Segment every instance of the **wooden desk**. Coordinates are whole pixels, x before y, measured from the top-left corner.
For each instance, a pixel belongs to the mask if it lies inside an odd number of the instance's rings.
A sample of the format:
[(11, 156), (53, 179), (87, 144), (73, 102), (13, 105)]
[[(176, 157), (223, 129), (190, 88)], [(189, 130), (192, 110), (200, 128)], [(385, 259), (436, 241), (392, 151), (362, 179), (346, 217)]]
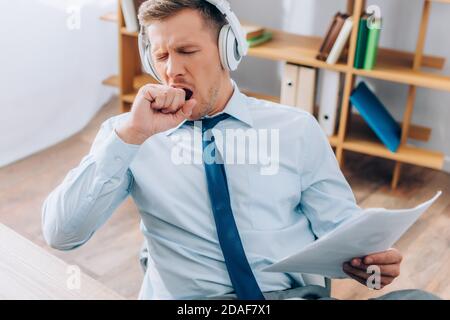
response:
[(69, 265), (46, 251), (2, 224), (0, 224), (0, 299), (37, 299), (86, 300), (90, 299), (95, 300), (106, 300), (125, 299), (121, 296), (90, 277), (82, 273), (80, 274), (79, 289), (69, 289), (67, 283), (75, 283), (68, 281), (74, 273)]

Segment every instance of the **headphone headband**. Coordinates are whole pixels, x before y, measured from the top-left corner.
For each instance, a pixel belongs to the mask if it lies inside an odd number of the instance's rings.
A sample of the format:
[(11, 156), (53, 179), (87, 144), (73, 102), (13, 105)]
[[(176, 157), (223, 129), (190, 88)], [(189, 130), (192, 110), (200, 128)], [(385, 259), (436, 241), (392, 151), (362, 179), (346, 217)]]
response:
[(238, 50), (240, 55), (243, 56), (247, 55), (248, 51), (248, 44), (246, 39), (246, 35), (236, 15), (231, 11), (231, 7), (229, 2), (225, 0), (203, 0), (208, 2), (216, 7), (224, 16), (228, 22), (236, 37), (238, 44)]

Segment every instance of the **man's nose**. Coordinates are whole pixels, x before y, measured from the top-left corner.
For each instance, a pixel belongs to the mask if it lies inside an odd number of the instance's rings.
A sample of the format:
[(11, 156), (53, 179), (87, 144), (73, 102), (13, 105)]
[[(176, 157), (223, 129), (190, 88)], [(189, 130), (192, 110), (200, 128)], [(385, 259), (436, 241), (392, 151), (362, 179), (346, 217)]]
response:
[(185, 72), (184, 66), (183, 65), (181, 61), (175, 57), (170, 57), (167, 59), (166, 70), (166, 74), (168, 78), (175, 79), (176, 77), (183, 76)]

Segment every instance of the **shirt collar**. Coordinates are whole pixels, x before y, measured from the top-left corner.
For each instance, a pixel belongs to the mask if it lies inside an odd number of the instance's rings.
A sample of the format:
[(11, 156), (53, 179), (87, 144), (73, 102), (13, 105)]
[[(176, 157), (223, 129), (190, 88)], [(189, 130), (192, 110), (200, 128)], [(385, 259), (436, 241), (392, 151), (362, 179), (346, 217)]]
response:
[[(231, 116), (237, 120), (253, 128), (253, 123), (251, 115), (249, 109), (248, 109), (245, 95), (241, 93), (238, 87), (235, 82), (231, 80), (233, 87), (234, 91), (223, 111), (215, 116), (220, 114), (225, 113)], [(170, 135), (184, 125), (187, 120), (186, 120), (176, 127), (165, 132), (168, 137)]]

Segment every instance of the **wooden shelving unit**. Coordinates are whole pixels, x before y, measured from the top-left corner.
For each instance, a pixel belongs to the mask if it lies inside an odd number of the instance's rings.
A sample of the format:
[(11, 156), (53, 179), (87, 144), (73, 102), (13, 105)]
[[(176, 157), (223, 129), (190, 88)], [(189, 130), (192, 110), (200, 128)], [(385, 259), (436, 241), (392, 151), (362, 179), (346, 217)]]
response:
[[(445, 58), (423, 54), (426, 33), (432, 2), (446, 3), (450, 4), (450, 0), (424, 0), (416, 49), (415, 53), (380, 47), (375, 70), (363, 70), (353, 68), (358, 29), (358, 23), (354, 26), (350, 39), (349, 53), (346, 60), (340, 60), (336, 65), (330, 65), (315, 58), (322, 41), (321, 37), (306, 36), (288, 33), (278, 30), (272, 30), (274, 36), (272, 41), (248, 50), (250, 56), (337, 71), (345, 74), (345, 81), (339, 125), (337, 134), (329, 138), (330, 144), (335, 148), (338, 161), (343, 165), (344, 151), (351, 151), (396, 161), (391, 187), (396, 188), (399, 181), (402, 163), (406, 163), (436, 169), (442, 169), (444, 158), (442, 153), (412, 146), (407, 143), (408, 138), (427, 142), (431, 134), (431, 129), (410, 124), (414, 107), (417, 87), (421, 87), (439, 90), (450, 91), (450, 76), (428, 71), (422, 71), (422, 67), (442, 70), (445, 64)], [(370, 131), (359, 116), (352, 114), (349, 99), (358, 76), (400, 83), (409, 86), (402, 125), (402, 137), (400, 149), (394, 153), (389, 151)], [(153, 78), (142, 73), (137, 42), (137, 33), (126, 31), (119, 0), (118, 14), (107, 14), (100, 19), (107, 21), (115, 21), (118, 25), (119, 47), (119, 75), (113, 75), (102, 81), (106, 85), (119, 87), (122, 113), (129, 111), (137, 91), (142, 85), (156, 82)], [(358, 21), (366, 5), (366, 0), (347, 0), (347, 11), (353, 14), (354, 21)], [(250, 96), (277, 102), (281, 98), (258, 93), (244, 92)]]

